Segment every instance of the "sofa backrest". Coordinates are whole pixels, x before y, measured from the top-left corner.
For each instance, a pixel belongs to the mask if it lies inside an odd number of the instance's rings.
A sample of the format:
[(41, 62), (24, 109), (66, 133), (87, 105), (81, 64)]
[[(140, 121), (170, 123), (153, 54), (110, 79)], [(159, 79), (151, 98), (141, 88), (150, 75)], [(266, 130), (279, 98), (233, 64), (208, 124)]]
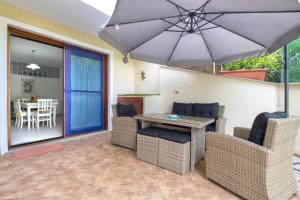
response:
[(225, 105), (220, 105), (219, 108), (219, 118), (224, 118), (225, 109)]
[(114, 104), (113, 103), (112, 108), (113, 117), (118, 117), (117, 106), (118, 105)]

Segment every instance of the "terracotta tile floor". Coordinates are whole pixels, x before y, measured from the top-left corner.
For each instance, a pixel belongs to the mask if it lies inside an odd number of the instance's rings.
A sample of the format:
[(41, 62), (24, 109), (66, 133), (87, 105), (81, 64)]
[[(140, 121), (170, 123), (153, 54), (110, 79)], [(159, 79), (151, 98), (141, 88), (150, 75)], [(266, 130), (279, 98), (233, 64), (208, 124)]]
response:
[(197, 170), (193, 173), (189, 173), (184, 177), (136, 159), (134, 152), (125, 148), (110, 145), (110, 134), (103, 134), (79, 140), (62, 143), (66, 147), (61, 151), (40, 155), (34, 157), (21, 160), (16, 160), (11, 154), (0, 158), (0, 199), (49, 200), (95, 200), (102, 199), (120, 200), (151, 199), (155, 200), (166, 199), (178, 199), (187, 200), (191, 199), (204, 200), (234, 200), (239, 198), (230, 192), (204, 178), (204, 168), (202, 162), (197, 166)]

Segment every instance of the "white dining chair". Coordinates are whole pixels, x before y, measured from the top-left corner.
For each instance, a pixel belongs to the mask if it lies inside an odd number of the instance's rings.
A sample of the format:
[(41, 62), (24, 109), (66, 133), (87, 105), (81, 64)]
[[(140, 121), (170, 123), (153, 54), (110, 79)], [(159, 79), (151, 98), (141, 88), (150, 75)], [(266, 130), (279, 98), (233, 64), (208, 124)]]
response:
[(53, 99), (52, 103), (56, 105), (53, 105), (52, 111), (52, 115), (53, 125), (56, 126), (56, 121), (57, 109), (58, 99)]
[(15, 126), (20, 126), (17, 124), (19, 124), (18, 109), (18, 100), (14, 100), (14, 105), (13, 103), (14, 107), (15, 119)]
[[(15, 125), (19, 126), (17, 127), (21, 129), (22, 129), (24, 122), (28, 122), (27, 113), (27, 112), (22, 111), (21, 107), (21, 103), (20, 99), (19, 99), (15, 101), (15, 109), (16, 117), (16, 121)], [(29, 117), (31, 117), (32, 125), (33, 127), (34, 125), (34, 113), (30, 113)]]
[(25, 98), (23, 98), (19, 99), (20, 102), (23, 103), (21, 102), (27, 103), (31, 102), (31, 98), (29, 97)]
[(34, 112), (36, 124), (37, 129), (39, 130), (39, 126), (40, 122), (43, 122), (43, 124), (46, 120), (48, 126), (51, 128), (52, 128), (51, 124), (52, 116), (52, 99), (38, 99), (37, 102), (37, 110), (38, 111)]

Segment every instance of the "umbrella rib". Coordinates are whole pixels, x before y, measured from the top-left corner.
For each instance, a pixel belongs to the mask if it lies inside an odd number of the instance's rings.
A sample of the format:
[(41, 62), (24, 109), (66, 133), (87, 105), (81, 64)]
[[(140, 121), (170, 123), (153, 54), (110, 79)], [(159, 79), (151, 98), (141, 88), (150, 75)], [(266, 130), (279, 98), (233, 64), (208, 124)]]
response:
[(205, 8), (207, 5), (207, 4), (211, 2), (213, 0), (208, 0), (204, 3), (197, 9), (196, 10), (195, 12), (198, 12), (201, 8), (201, 12), (200, 10), (201, 14)]
[[(214, 22), (209, 22), (212, 24), (221, 28), (230, 32), (239, 36), (252, 42), (267, 49), (269, 49), (269, 48), (262, 44), (248, 37), (234, 31), (223, 26), (221, 26), (221, 25)], [(201, 17), (202, 18), (207, 21), (209, 21), (205, 18)]]
[(214, 26), (215, 27), (203, 28), (205, 29), (200, 29), (197, 31), (203, 31), (216, 28), (220, 28), (218, 26)]
[[(105, 27), (110, 27), (115, 26), (115, 24), (121, 25), (125, 25), (137, 23), (147, 22), (160, 20), (164, 20), (168, 19), (181, 17), (181, 15), (177, 15), (175, 16), (166, 17), (160, 18), (156, 18), (144, 20), (133, 21), (129, 22), (120, 23), (110, 24), (109, 24)], [(186, 16), (185, 14), (184, 16)]]
[(201, 31), (201, 29), (199, 32), (202, 37), (203, 40), (208, 51), (211, 58), (214, 63), (215, 61), (213, 57), (212, 53), (210, 49), (204, 36)]
[(181, 33), (186, 31), (173, 30), (165, 30), (168, 32), (176, 32)]
[(187, 12), (188, 12), (190, 11), (185, 8), (181, 6), (170, 0), (164, 0), (177, 7), (178, 7)]
[(158, 36), (164, 32), (171, 28), (176, 24), (176, 25), (182, 21), (184, 19), (180, 19), (178, 22), (173, 25), (169, 26), (168, 28), (163, 30), (157, 34), (146, 40), (142, 42), (135, 47), (129, 50), (128, 52), (130, 52), (136, 49), (144, 44)]
[[(212, 22), (220, 17), (224, 15), (224, 13), (220, 14), (212, 19), (208, 20), (207, 22), (202, 25), (197, 27), (197, 30), (199, 30), (206, 25)], [(199, 16), (199, 18), (200, 18), (200, 17)]]
[[(171, 59), (179, 43), (181, 39), (184, 35), (184, 32), (186, 31), (183, 31), (180, 36), (175, 46), (174, 45), (174, 49), (173, 49), (171, 54), (168, 59), (168, 61), (169, 63)], [(188, 23), (186, 24), (184, 30), (188, 25)]]
[(168, 59), (168, 61), (169, 63), (171, 59), (180, 41), (182, 37), (184, 32), (182, 32), (176, 43), (176, 44), (173, 49), (171, 54)]
[(178, 23), (174, 23), (167, 21), (169, 20), (161, 19), (163, 21), (175, 26), (181, 29), (185, 29), (184, 28), (178, 25), (176, 24)]
[(222, 11), (218, 12), (204, 12), (201, 14), (223, 14), (221, 13), (228, 14), (264, 14), (281, 13), (300, 13), (300, 10), (286, 10), (278, 11), (280, 10), (275, 10), (273, 11), (226, 11), (220, 12)]

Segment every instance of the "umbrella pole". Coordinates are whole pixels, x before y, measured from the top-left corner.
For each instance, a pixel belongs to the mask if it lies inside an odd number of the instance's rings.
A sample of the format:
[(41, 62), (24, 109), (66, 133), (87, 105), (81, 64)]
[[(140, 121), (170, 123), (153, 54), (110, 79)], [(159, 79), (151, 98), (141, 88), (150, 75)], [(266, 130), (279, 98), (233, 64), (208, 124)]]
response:
[(213, 62), (213, 73), (215, 76), (216, 72), (216, 64), (217, 63)]
[(289, 116), (289, 82), (288, 65), (288, 47), (287, 43), (284, 47), (284, 109), (285, 113)]

